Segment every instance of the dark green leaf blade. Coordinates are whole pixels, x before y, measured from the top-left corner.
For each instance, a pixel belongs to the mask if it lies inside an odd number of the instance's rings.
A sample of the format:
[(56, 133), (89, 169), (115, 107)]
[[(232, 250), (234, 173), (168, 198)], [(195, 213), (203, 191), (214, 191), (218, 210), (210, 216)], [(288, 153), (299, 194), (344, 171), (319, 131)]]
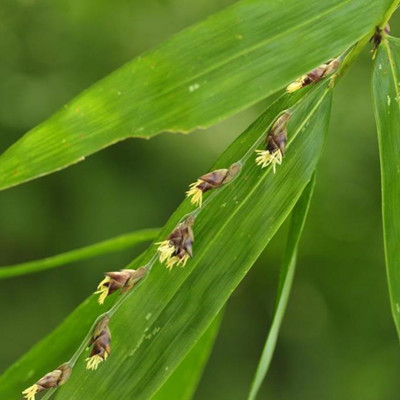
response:
[(295, 207), (292, 214), (287, 243), (281, 268), (276, 299), (276, 306), (271, 327), (268, 333), (264, 347), (248, 397), (248, 400), (255, 400), (258, 392), (264, 380), (271, 362), (276, 345), (280, 328), (287, 306), (296, 268), (298, 246), (307, 216), (311, 201), (315, 182), (315, 176), (307, 186)]
[(373, 93), (379, 145), (381, 169), (382, 204), (385, 251), (387, 274), (392, 311), (397, 331), (400, 338), (400, 258), (399, 254), (400, 232), (400, 86), (400, 39), (385, 36), (379, 49), (375, 62), (373, 76)]
[(130, 137), (149, 138), (162, 131), (187, 132), (199, 127), (206, 127), (268, 96), (299, 76), (330, 58), (337, 56), (356, 41), (373, 30), (393, 2), (392, 0), (290, 0), (284, 1), (244, 0), (182, 32), (155, 50), (130, 62), (84, 92), (49, 119), (29, 132), (0, 156), (0, 190), (16, 185), (66, 167), (82, 160), (87, 156), (112, 144)]
[(0, 280), (13, 277), (34, 273), (54, 268), (75, 262), (123, 250), (127, 248), (132, 247), (137, 244), (153, 240), (161, 229), (148, 229), (129, 233), (91, 245), (87, 246), (43, 259), (7, 266), (0, 267)]
[[(194, 257), (184, 269), (177, 268), (170, 272), (156, 262), (148, 279), (133, 292), (111, 320), (110, 325), (113, 335), (113, 354), (95, 373), (86, 371), (83, 354), (75, 366), (70, 381), (58, 390), (57, 399), (83, 398), (87, 399), (107, 397), (107, 399), (133, 398), (140, 400), (151, 398), (206, 329), (291, 211), (312, 176), (321, 152), (328, 124), (331, 101), (331, 91), (326, 82), (314, 88), (303, 97), (304, 91), (293, 96), (284, 96), (274, 104), (232, 144), (220, 158), (214, 168), (226, 167), (250, 154), (239, 177), (233, 182), (221, 189), (196, 219)], [(100, 310), (104, 311), (113, 299), (109, 299), (104, 308), (97, 307), (92, 296), (48, 337), (37, 345), (0, 378), (0, 397), (13, 398), (31, 382), (70, 357), (77, 348)], [(288, 125), (289, 141), (284, 161), (274, 176), (270, 167), (264, 170), (254, 164), (255, 156), (251, 146), (261, 146), (266, 131), (278, 114), (289, 107), (292, 111), (292, 118)], [(165, 238), (183, 216), (194, 209), (186, 199), (163, 229), (158, 241)], [(130, 264), (129, 268), (136, 268), (151, 258), (156, 250), (153, 245), (144, 256)]]

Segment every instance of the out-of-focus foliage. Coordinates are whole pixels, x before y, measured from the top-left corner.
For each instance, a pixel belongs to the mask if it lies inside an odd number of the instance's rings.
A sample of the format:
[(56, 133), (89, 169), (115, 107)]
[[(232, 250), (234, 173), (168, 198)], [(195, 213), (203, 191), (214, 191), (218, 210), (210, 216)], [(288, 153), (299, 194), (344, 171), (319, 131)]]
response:
[[(400, 356), (395, 331), (391, 319), (385, 278), (380, 211), (379, 165), (370, 91), (370, 55), (366, 53), (335, 91), (331, 130), (318, 177), (316, 192), (300, 250), (296, 280), (273, 363), (260, 398), (303, 400), (307, 398), (366, 400), (397, 399), (399, 391)], [(188, 183), (207, 169), (226, 145), (265, 108), (264, 104), (246, 111), (204, 132), (187, 136), (163, 135), (149, 142), (131, 141), (119, 144), (70, 169), (0, 194), (1, 265), (43, 257), (136, 229), (162, 225), (182, 197)], [(189, 8), (186, 1), (63, 1), (5, 0), (0, 3), (0, 44), (2, 59), (0, 66), (0, 145), (3, 150), (30, 128), (51, 114), (74, 95), (127, 60), (158, 43), (171, 34), (226, 5), (228, 1), (192, 2)], [(199, 400), (212, 398), (225, 399), (245, 397), (265, 336), (267, 315), (272, 316), (280, 255), (285, 239), (283, 231), (275, 240), (233, 297), (227, 310), (215, 350), (195, 398)], [(2, 343), (0, 366), (2, 371), (60, 322), (94, 287), (103, 271), (124, 266), (137, 252), (128, 251), (102, 259), (86, 262), (69, 269), (62, 269), (3, 282), (0, 297), (1, 326), (0, 339)], [(395, 35), (398, 28), (394, 20), (391, 27)], [(38, 314), (46, 317), (37, 324)]]

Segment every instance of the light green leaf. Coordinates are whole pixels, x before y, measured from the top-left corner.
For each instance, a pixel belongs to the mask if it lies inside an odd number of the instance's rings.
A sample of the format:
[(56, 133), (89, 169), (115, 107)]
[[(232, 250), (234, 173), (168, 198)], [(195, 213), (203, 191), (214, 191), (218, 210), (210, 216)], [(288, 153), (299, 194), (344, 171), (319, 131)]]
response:
[(153, 400), (190, 400), (193, 396), (200, 379), (202, 373), (210, 354), (220, 326), (221, 318), (218, 316), (191, 350), (180, 365), (176, 369), (152, 399)]
[(153, 240), (161, 229), (147, 229), (126, 234), (91, 245), (57, 255), (38, 260), (7, 266), (0, 267), (0, 279), (4, 279), (38, 272), (54, 268), (75, 262), (84, 260), (120, 251), (132, 247), (137, 244)]
[(270, 365), (276, 345), (279, 332), (287, 306), (295, 272), (298, 246), (310, 205), (315, 183), (315, 176), (305, 189), (301, 197), (295, 207), (292, 214), (287, 243), (282, 264), (278, 285), (276, 301), (276, 306), (271, 327), (268, 333), (264, 347), (248, 397), (248, 400), (255, 400), (258, 392), (264, 380)]
[(400, 40), (392, 37), (384, 37), (375, 62), (373, 76), (373, 93), (379, 143), (381, 170), (382, 204), (385, 251), (387, 273), (392, 311), (397, 331), (400, 337), (400, 256), (399, 252), (400, 234), (400, 86)]
[[(72, 399), (97, 399), (106, 397), (110, 400), (125, 398), (143, 400), (151, 398), (210, 324), (293, 208), (312, 176), (321, 152), (328, 123), (331, 103), (331, 93), (327, 81), (309, 91), (304, 90), (291, 96), (284, 96), (274, 104), (233, 143), (217, 162), (213, 169), (226, 167), (241, 159), (242, 173), (231, 183), (207, 196), (214, 196), (197, 217), (194, 228), (195, 233), (194, 256), (184, 268), (176, 268), (170, 272), (156, 261), (149, 277), (129, 295), (110, 322), (113, 339), (111, 356), (97, 371), (87, 372), (85, 368), (84, 354), (79, 358), (69, 381), (57, 391), (57, 400)], [(29, 352), (0, 378), (0, 398), (16, 398), (21, 390), (61, 363), (69, 359), (78, 347), (95, 318), (102, 311), (106, 311), (116, 297), (111, 295), (103, 307), (98, 306), (93, 296), (76, 309), (56, 330)], [(255, 164), (254, 148), (263, 148), (265, 132), (278, 115), (287, 108), (291, 109), (292, 117), (288, 125), (289, 142), (283, 163), (274, 175), (270, 167), (264, 170)], [(164, 240), (184, 215), (193, 210), (189, 200), (185, 200), (164, 227), (157, 241)], [(156, 247), (152, 245), (146, 254), (130, 264), (128, 268), (135, 268), (148, 262), (155, 255)]]
[(85, 91), (52, 117), (29, 132), (0, 156), (0, 190), (47, 174), (83, 160), (86, 156), (124, 139), (132, 137), (149, 138), (163, 131), (187, 132), (200, 127), (206, 127), (253, 104), (282, 88), (289, 82), (329, 59), (337, 56), (362, 37), (373, 32), (375, 26), (383, 19), (393, 0), (244, 0), (177, 35), (155, 50), (135, 59)]

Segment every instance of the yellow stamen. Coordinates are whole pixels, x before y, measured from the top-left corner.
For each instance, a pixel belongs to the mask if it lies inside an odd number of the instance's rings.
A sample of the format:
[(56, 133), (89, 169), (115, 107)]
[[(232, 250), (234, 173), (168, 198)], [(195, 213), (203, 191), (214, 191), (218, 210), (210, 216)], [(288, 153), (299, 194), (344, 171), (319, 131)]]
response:
[(100, 355), (95, 355), (91, 357), (86, 358), (85, 362), (86, 361), (87, 362), (86, 369), (89, 370), (97, 370), (98, 367), (100, 363), (102, 363), (108, 357), (108, 353), (106, 351), (105, 356), (104, 360)]
[(39, 391), (39, 386), (36, 384), (33, 385), (23, 391), (22, 393), (27, 400), (35, 400), (35, 396)]
[(302, 88), (304, 84), (304, 79), (303, 77), (298, 79), (286, 87), (286, 92), (291, 93), (292, 93)]
[(276, 172), (276, 164), (277, 164), (281, 165), (282, 161), (282, 154), (280, 150), (278, 149), (272, 153), (271, 154), (269, 150), (257, 150), (255, 151), (258, 155), (255, 160), (257, 165), (261, 165), (261, 168), (264, 168), (271, 164), (272, 164), (274, 175)]
[(101, 306), (103, 304), (105, 300), (108, 295), (109, 291), (109, 287), (107, 285), (110, 281), (111, 283), (111, 278), (107, 276), (100, 282), (97, 288), (98, 290), (94, 292), (95, 294), (99, 294), (98, 302)]
[(198, 185), (202, 183), (203, 181), (199, 179), (195, 182), (189, 185), (190, 189), (186, 192), (186, 196), (188, 197), (192, 196), (191, 200), (190, 198), (191, 203), (200, 207), (202, 206), (202, 197), (203, 193), (201, 189), (198, 188)]
[(184, 254), (186, 255), (181, 259), (179, 260), (177, 265), (178, 265), (182, 267), (184, 267), (185, 266), (187, 262), (190, 257), (188, 254)]
[(168, 240), (164, 240), (166, 241), (155, 243), (160, 246), (158, 247), (159, 257), (160, 262), (162, 263), (172, 257), (174, 252), (175, 252), (175, 248), (173, 244)]
[(174, 257), (169, 258), (166, 264), (167, 269), (172, 270), (172, 269), (174, 265), (179, 263), (180, 261), (180, 259), (176, 256), (172, 256)]

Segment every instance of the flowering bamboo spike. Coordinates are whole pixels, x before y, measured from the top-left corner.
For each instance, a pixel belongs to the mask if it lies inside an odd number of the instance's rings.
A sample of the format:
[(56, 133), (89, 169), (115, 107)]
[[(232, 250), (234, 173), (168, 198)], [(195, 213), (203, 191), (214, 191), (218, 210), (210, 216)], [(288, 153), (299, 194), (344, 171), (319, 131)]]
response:
[(271, 164), (273, 168), (273, 172), (276, 173), (276, 165), (281, 165), (286, 150), (287, 134), (287, 124), (291, 117), (290, 111), (286, 110), (279, 116), (272, 126), (267, 135), (265, 140), (266, 146), (266, 150), (257, 150), (255, 151), (257, 155), (255, 162), (263, 168), (264, 168)]
[(159, 259), (161, 263), (165, 262), (167, 269), (172, 269), (176, 265), (185, 266), (185, 265), (189, 258), (193, 257), (193, 248), (194, 236), (192, 227), (195, 221), (195, 216), (190, 215), (172, 231), (165, 241), (156, 243), (158, 245)]
[(125, 293), (134, 287), (138, 281), (146, 275), (147, 271), (147, 267), (141, 267), (137, 270), (131, 269), (124, 269), (126, 270), (108, 272), (105, 274), (106, 276), (99, 284), (96, 291), (94, 293), (100, 295), (98, 300), (99, 304), (103, 304), (107, 296), (111, 295), (117, 290), (121, 289), (121, 293)]
[(237, 175), (240, 170), (240, 163), (236, 163), (231, 165), (229, 169), (221, 169), (215, 170), (202, 176), (197, 179), (197, 181), (189, 185), (189, 189), (186, 193), (186, 197), (191, 197), (191, 203), (200, 207), (202, 206), (202, 195), (210, 190), (218, 188), (222, 186), (230, 181)]
[(287, 86), (286, 90), (288, 93), (292, 93), (298, 90), (315, 82), (317, 82), (330, 75), (335, 72), (338, 68), (340, 64), (340, 60), (337, 58), (331, 60), (328, 62), (321, 65), (315, 69), (308, 73), (302, 76)]
[(71, 374), (72, 369), (68, 363), (64, 363), (58, 367), (58, 368), (42, 377), (42, 378), (33, 385), (24, 390), (22, 393), (25, 399), (30, 400), (35, 400), (36, 394), (48, 389), (60, 386), (66, 382), (69, 378)]
[(92, 346), (92, 349), (90, 355), (86, 360), (86, 369), (91, 370), (96, 370), (101, 362), (106, 361), (109, 356), (111, 352), (111, 334), (110, 330), (108, 326), (110, 319), (108, 316), (104, 316), (98, 323), (94, 329), (91, 337), (88, 344), (89, 347)]

